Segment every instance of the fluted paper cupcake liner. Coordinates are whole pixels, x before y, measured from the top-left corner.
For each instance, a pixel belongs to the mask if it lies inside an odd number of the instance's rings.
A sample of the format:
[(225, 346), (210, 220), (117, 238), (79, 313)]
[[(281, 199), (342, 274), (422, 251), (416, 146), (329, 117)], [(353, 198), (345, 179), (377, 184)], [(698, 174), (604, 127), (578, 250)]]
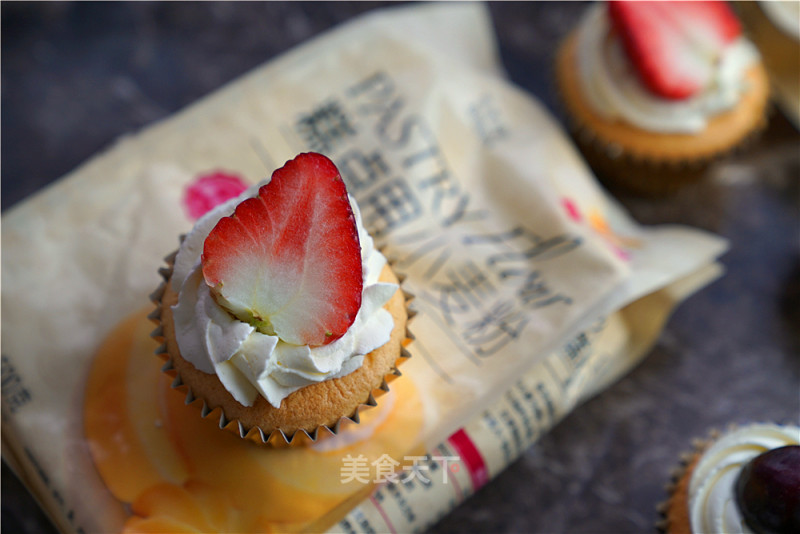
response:
[[(676, 532), (690, 532), (690, 524), (688, 508), (688, 485), (694, 467), (702, 454), (722, 433), (713, 428), (705, 439), (695, 438), (691, 443), (691, 449), (680, 454), (678, 465), (671, 471), (669, 481), (666, 487), (667, 499), (657, 505), (657, 515), (656, 530), (662, 534), (670, 533), (670, 526), (675, 524)], [(683, 502), (675, 501), (683, 498)]]
[(161, 344), (154, 353), (164, 360), (162, 371), (172, 378), (171, 387), (185, 394), (185, 404), (197, 408), (202, 418), (217, 421), (218, 427), (233, 433), (243, 439), (275, 447), (304, 446), (338, 434), (347, 426), (360, 423), (360, 413), (365, 410), (377, 406), (377, 399), (389, 391), (389, 383), (403, 374), (397, 367), (412, 356), (406, 346), (415, 338), (407, 325), (417, 313), (408, 306), (414, 296), (402, 287), (405, 276), (396, 273), (404, 299), (404, 304), (407, 314), (406, 325), (399, 355), (389, 373), (384, 376), (380, 384), (369, 392), (368, 398), (357, 406), (351, 413), (340, 417), (334, 424), (324, 424), (312, 429), (302, 428), (288, 432), (279, 428), (267, 431), (256, 425), (249, 426), (226, 414), (222, 406), (212, 406), (188, 385), (184, 381), (174, 364), (174, 360), (168, 351), (162, 323), (163, 297), (172, 274), (177, 250), (163, 259), (167, 263), (158, 270), (163, 282), (150, 296), (150, 300), (157, 306), (147, 317), (157, 325), (150, 336)]
[[(745, 152), (754, 145), (764, 132), (769, 121), (765, 118), (737, 144), (724, 151), (720, 151), (710, 155), (683, 160), (657, 160), (636, 154), (627, 153), (621, 147), (598, 136), (588, 125), (570, 117), (570, 132), (589, 165), (601, 181), (612, 189), (617, 189), (643, 196), (653, 196), (670, 195), (687, 186), (701, 181), (711, 166)], [(768, 115), (772, 115), (772, 107), (768, 107)]]

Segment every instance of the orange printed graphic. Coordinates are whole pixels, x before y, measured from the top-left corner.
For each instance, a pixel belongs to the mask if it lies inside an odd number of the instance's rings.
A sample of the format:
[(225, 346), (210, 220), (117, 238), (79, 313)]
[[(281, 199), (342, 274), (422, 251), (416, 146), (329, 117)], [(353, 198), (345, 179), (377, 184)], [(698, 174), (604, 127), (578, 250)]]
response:
[[(641, 247), (642, 243), (637, 239), (617, 234), (611, 227), (602, 212), (596, 208), (591, 208), (586, 218), (585, 223), (596, 233), (604, 239), (618, 257), (624, 260), (630, 260), (630, 250), (636, 249)], [(576, 202), (568, 198), (562, 198), (562, 204), (568, 216), (574, 221), (580, 223), (584, 223), (584, 215)]]
[[(334, 524), (371, 489), (364, 479), (375, 480), (378, 460), (385, 455), (401, 460), (406, 456), (425, 454), (419, 442), (423, 421), (421, 402), (411, 379), (393, 381), (391, 392), (381, 397), (376, 408), (361, 413), (361, 424), (348, 427), (341, 433), (310, 446), (274, 449), (245, 440), (219, 429), (212, 415), (203, 420), (196, 409), (184, 404), (184, 396), (170, 387), (170, 378), (161, 371), (162, 361), (154, 355), (155, 343), (148, 335), (153, 326), (142, 311), (121, 322), (99, 349), (90, 373), (85, 406), (85, 430), (95, 464), (108, 489), (121, 501), (130, 504), (131, 513), (123, 532), (259, 532), (316, 530)], [(342, 473), (344, 458), (362, 457), (370, 473), (346, 483)]]

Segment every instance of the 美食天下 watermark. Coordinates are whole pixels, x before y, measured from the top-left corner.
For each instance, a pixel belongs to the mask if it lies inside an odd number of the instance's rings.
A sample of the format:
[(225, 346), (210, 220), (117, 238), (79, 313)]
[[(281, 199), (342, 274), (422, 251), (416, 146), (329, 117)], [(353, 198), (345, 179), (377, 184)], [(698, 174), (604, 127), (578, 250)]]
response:
[[(354, 481), (365, 483), (409, 483), (416, 479), (427, 486), (432, 483), (431, 472), (441, 470), (442, 483), (447, 484), (450, 472), (457, 473), (460, 468), (460, 456), (405, 456), (403, 464), (387, 454), (382, 455), (371, 463), (365, 455), (353, 456), (349, 454), (342, 458), (342, 466), (340, 470), (340, 483), (345, 484)], [(374, 474), (371, 475), (370, 465), (374, 467)], [(401, 465), (402, 469), (398, 470)]]

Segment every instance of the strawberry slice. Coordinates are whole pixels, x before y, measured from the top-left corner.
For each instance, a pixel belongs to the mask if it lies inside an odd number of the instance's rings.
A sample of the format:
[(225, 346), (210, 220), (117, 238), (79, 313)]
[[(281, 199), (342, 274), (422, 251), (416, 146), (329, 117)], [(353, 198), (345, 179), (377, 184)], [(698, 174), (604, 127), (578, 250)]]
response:
[(274, 172), (270, 181), (259, 189), (258, 195), (239, 204), (232, 215), (221, 219), (206, 238), (202, 256), (202, 273), (217, 302), (241, 320), (250, 323), (264, 333), (277, 336), (287, 343), (315, 346), (327, 344), (343, 335), (354, 321), (361, 304), (363, 282), (360, 244), (354, 216), (343, 180), (334, 164), (324, 155), (304, 152)]
[(662, 2), (638, 1), (609, 1), (608, 6), (612, 26), (621, 38), (625, 52), (634, 66), (641, 81), (650, 91), (661, 97), (676, 100), (686, 99), (697, 93), (711, 81), (713, 70), (723, 50), (741, 34), (741, 27), (735, 15), (724, 1), (684, 1)]

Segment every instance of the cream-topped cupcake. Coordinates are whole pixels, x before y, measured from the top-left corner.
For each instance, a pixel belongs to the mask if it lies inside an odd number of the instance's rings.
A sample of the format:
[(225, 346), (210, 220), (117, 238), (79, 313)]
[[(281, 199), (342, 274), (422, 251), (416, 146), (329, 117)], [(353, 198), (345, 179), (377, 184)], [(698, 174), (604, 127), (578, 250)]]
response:
[(558, 86), (578, 144), (599, 176), (610, 184), (643, 193), (667, 192), (696, 179), (709, 162), (739, 146), (764, 127), (768, 90), (767, 78), (756, 48), (742, 36), (738, 21), (727, 6), (720, 2), (616, 2), (595, 4), (586, 13), (577, 29), (565, 40), (557, 59)]
[[(800, 527), (800, 427), (771, 424), (751, 424), (729, 430), (698, 443), (695, 450), (686, 460), (686, 464), (679, 472), (663, 512), (665, 520), (661, 529), (668, 533), (739, 533), (792, 532), (793, 526)], [(792, 491), (784, 491), (787, 479), (789, 487), (796, 486)], [(767, 502), (757, 496), (769, 496)], [(783, 524), (790, 530), (781, 530)]]
[(349, 196), (334, 164), (322, 155), (310, 153), (300, 155), (273, 174), (271, 180), (216, 208), (199, 219), (169, 263), (163, 288), (154, 295), (159, 307), (156, 315), (162, 327), (155, 333), (165, 341), (161, 351), (170, 359), (169, 370), (179, 376), (177, 382), (188, 389), (189, 400), (201, 399), (203, 415), (221, 408), (220, 424), (259, 441), (290, 441), (298, 431), (316, 439), (320, 426), (335, 431), (341, 418), (356, 418), (360, 406), (373, 404), (376, 392), (386, 389), (386, 375), (395, 376), (406, 334), (406, 301), (394, 274), (364, 228), (356, 202)]
[(756, 2), (736, 2), (735, 7), (742, 19), (749, 37), (759, 49), (770, 77), (773, 98), (786, 115), (794, 124), (800, 130), (800, 2), (796, 0), (780, 1), (767, 1), (761, 0)]

